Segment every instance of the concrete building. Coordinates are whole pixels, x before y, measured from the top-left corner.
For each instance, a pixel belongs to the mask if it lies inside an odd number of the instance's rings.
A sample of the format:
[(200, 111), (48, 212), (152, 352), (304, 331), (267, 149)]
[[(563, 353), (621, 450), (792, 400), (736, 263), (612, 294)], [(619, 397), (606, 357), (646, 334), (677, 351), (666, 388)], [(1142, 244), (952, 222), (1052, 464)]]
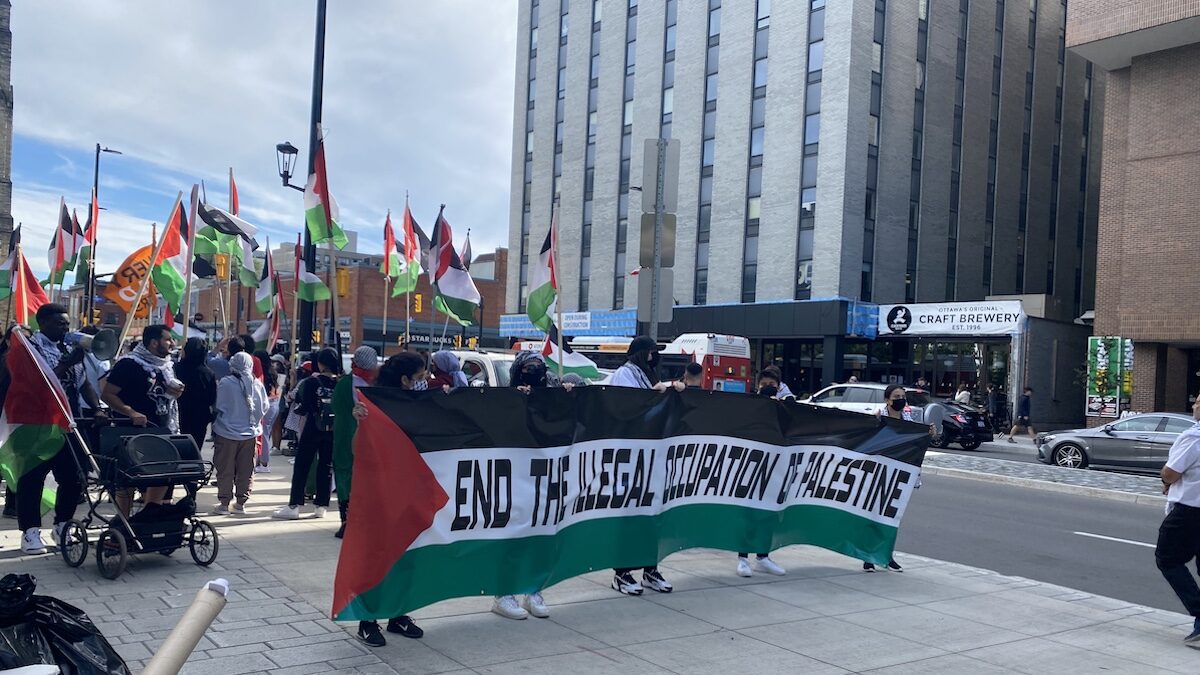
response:
[[(638, 265), (640, 186), (652, 187), (643, 173), (642, 144), (646, 138), (671, 137), (681, 142), (674, 327), (741, 334), (751, 338), (760, 363), (782, 360), (786, 375), (813, 348), (825, 355), (819, 380), (811, 367), (793, 389), (807, 391), (854, 371), (841, 357), (848, 350), (873, 350), (848, 328), (849, 303), (937, 303), (1010, 299), (1025, 300), (1027, 316), (1065, 324), (1063, 339), (1077, 343), (1088, 331), (1069, 324), (1092, 307), (1100, 118), (1103, 84), (1083, 58), (1065, 51), (1065, 0), (840, 0), (661, 0), (524, 0), (520, 3), (514, 122), (508, 311), (522, 313), (529, 275), (558, 199), (562, 247), (558, 273), (567, 310), (611, 311), (636, 304), (637, 283), (628, 274)], [(882, 349), (890, 365), (862, 373), (871, 377), (913, 377), (913, 345)], [(814, 336), (818, 322), (778, 318), (816, 315), (842, 316)], [(973, 375), (951, 375), (945, 385), (984, 380), (982, 364)], [(1006, 367), (999, 376), (1009, 387), (1026, 379)], [(822, 300), (838, 303), (825, 309), (810, 306)], [(749, 304), (772, 306), (757, 313)]]
[(1200, 3), (1193, 0), (1144, 0), (1134, 3), (1111, 0), (1071, 0), (1066, 37), (1071, 50), (1108, 71), (1104, 113), (1104, 156), (1100, 189), (1095, 334), (1120, 336), (1134, 341), (1132, 410), (1186, 412), (1200, 387), (1200, 295), (1197, 270), (1200, 252), (1196, 203), (1200, 202)]

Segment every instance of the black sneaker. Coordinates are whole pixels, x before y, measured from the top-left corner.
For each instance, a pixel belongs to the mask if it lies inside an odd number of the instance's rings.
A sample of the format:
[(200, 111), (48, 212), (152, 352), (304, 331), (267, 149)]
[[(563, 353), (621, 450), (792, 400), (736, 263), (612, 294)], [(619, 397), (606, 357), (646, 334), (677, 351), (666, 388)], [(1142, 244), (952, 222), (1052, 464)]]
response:
[(371, 647), (381, 647), (386, 645), (386, 641), (377, 622), (373, 621), (360, 621), (357, 636), (360, 641)]
[(3, 518), (12, 519), (17, 519), (17, 514), (15, 504), (6, 504), (3, 509), (2, 514)]
[(403, 615), (389, 620), (387, 627), (387, 632), (398, 634), (408, 638), (417, 639), (423, 637), (424, 631), (419, 627), (415, 623), (409, 615)]
[(892, 558), (888, 564), (888, 569), (892, 571), (898, 572), (902, 572), (903, 568)]
[(335, 534), (335, 538), (343, 539), (346, 527), (346, 523), (343, 521)]
[(876, 571), (874, 564), (869, 562), (864, 562), (862, 566), (863, 571), (868, 573), (872, 573)]
[(663, 593), (669, 593), (673, 591), (673, 587), (656, 568), (649, 571), (644, 572), (643, 577), (643, 586), (648, 587), (656, 591)]
[(613, 589), (627, 595), (640, 595), (644, 592), (642, 585), (638, 583), (630, 572), (615, 573), (612, 585)]

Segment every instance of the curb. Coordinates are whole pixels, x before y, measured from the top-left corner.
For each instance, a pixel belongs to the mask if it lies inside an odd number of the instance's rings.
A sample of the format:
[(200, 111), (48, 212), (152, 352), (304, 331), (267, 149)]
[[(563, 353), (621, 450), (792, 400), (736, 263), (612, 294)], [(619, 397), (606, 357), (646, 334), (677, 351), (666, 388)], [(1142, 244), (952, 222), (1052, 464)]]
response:
[(938, 475), (1039, 489), (1067, 494), (1092, 497), (1137, 504), (1145, 504), (1162, 506), (1166, 500), (1164, 496), (1140, 494), (1111, 489), (1074, 485), (1050, 481), (980, 472), (962, 469), (922, 466), (922, 476)]

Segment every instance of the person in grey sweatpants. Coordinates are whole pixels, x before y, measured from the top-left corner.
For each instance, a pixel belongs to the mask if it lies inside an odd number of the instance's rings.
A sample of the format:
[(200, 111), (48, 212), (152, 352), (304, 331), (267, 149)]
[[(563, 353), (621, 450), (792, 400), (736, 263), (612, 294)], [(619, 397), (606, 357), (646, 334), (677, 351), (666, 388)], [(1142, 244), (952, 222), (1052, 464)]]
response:
[[(217, 475), (218, 503), (210, 515), (245, 514), (244, 506), (249, 497), (255, 462), (256, 440), (262, 432), (262, 421), (268, 405), (267, 394), (263, 385), (253, 374), (253, 356), (242, 351), (232, 356), (229, 362), (231, 373), (218, 383), (216, 402), (216, 417), (213, 423), (214, 447), (214, 463)], [(231, 508), (230, 503), (235, 497), (236, 501)]]

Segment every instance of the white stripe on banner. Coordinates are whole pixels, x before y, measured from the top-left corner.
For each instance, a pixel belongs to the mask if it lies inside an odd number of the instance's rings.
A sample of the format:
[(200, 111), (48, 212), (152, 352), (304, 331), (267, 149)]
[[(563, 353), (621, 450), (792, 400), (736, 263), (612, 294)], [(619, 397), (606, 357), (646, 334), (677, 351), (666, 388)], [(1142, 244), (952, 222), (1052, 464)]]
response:
[(661, 439), (605, 439), (549, 448), (485, 448), (429, 452), (421, 455), (450, 499), (435, 516), (433, 524), (413, 542), (410, 548), (470, 540), (513, 539), (554, 533), (574, 524), (600, 518), (656, 515), (675, 506), (697, 504), (736, 505), (776, 512), (802, 504), (833, 508), (891, 527), (898, 527), (913, 490), (919, 481), (920, 468), (888, 457), (862, 454), (834, 446), (775, 446), (734, 437), (690, 435)]

